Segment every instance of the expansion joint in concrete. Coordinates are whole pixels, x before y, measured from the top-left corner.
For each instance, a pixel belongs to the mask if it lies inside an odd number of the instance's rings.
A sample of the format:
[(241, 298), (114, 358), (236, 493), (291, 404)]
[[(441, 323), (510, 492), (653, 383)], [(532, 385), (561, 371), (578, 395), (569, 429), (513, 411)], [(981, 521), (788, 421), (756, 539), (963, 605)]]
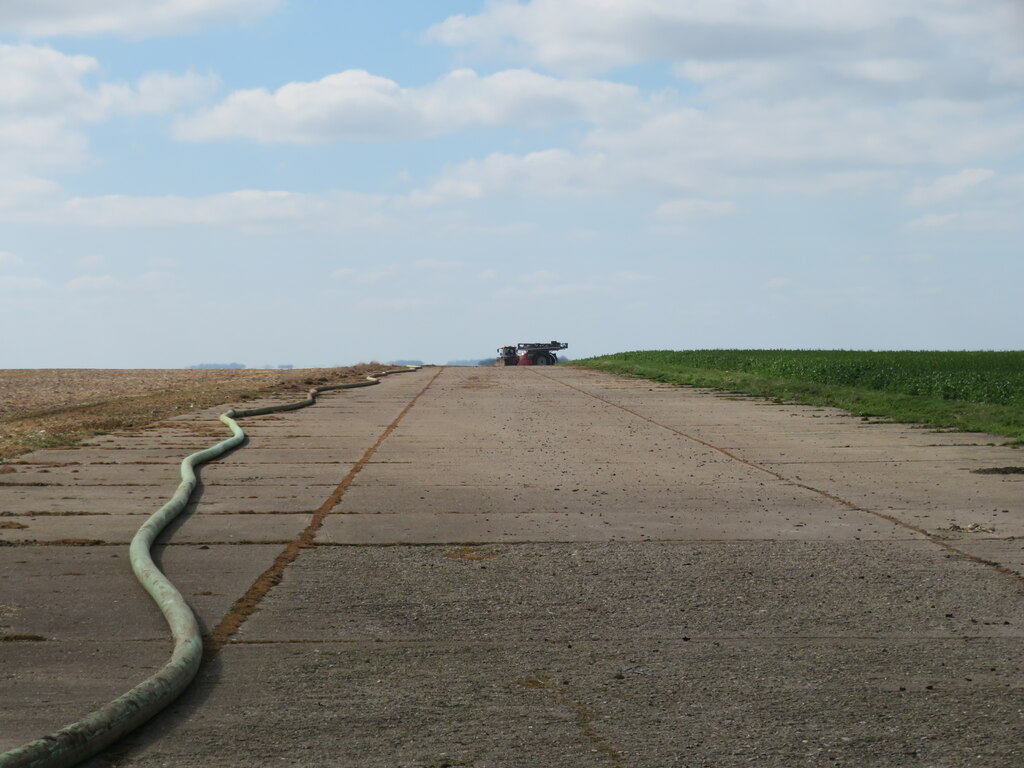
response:
[(315, 547), (315, 538), (326, 517), (339, 502), (356, 477), (419, 399), (444, 371), (442, 367), (412, 398), (399, 414), (378, 437), (376, 441), (351, 468), (345, 477), (314, 513), (309, 523), (296, 538), (287, 543), (268, 569), (257, 578), (242, 597), (237, 600), (228, 612), (206, 638), (205, 649), (207, 657), (217, 653), (241, 627), (273, 587), (279, 583), (287, 567), (296, 560), (301, 550)]

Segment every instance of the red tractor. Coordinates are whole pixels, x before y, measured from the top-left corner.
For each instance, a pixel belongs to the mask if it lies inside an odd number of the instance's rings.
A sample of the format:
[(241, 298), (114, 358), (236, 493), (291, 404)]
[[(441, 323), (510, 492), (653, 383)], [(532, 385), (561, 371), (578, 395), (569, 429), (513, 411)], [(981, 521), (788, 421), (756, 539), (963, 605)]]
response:
[(509, 345), (498, 348), (498, 365), (553, 365), (557, 363), (558, 359), (555, 351), (567, 349), (569, 344), (554, 341), (543, 343), (520, 343), (514, 346)]

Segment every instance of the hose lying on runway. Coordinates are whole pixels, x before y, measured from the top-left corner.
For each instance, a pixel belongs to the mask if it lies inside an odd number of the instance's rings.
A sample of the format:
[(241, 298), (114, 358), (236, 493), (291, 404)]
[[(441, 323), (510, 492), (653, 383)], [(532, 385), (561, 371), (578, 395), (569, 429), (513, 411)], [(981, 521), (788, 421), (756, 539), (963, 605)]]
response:
[(199, 669), (203, 648), (202, 640), (195, 616), (180, 593), (153, 562), (150, 551), (154, 541), (166, 527), (186, 506), (196, 486), (195, 467), (220, 456), (239, 445), (246, 435), (234, 419), (302, 408), (315, 404), (317, 395), (326, 391), (371, 386), (378, 383), (381, 376), (417, 370), (419, 365), (369, 375), (366, 381), (315, 387), (309, 391), (307, 399), (291, 403), (242, 410), (230, 409), (219, 418), (232, 431), (232, 437), (206, 449), (187, 456), (181, 463), (181, 481), (171, 499), (144, 523), (133, 538), (130, 547), (131, 566), (136, 577), (157, 604), (168, 623), (174, 640), (174, 648), (170, 660), (159, 671), (124, 694), (81, 719), (55, 732), (0, 755), (0, 768), (65, 768), (86, 760), (151, 718), (173, 701), (190, 683)]

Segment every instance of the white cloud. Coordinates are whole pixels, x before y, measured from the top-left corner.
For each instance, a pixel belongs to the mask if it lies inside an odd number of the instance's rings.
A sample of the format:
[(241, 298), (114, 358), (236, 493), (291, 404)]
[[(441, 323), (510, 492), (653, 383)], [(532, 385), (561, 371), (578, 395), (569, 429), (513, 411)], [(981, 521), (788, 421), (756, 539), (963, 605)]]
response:
[(426, 308), (443, 306), (445, 302), (441, 299), (428, 299), (421, 297), (375, 297), (362, 299), (356, 303), (355, 308), (361, 310), (403, 312), (413, 310), (421, 310)]
[(0, 294), (20, 295), (25, 293), (41, 291), (47, 287), (47, 282), (39, 278), (5, 275), (0, 275)]
[(86, 122), (102, 120), (116, 113), (133, 114), (167, 112), (209, 97), (220, 81), (216, 78), (189, 72), (182, 75), (166, 73), (150, 73), (142, 76), (135, 85), (105, 82), (92, 87), (87, 80), (101, 69), (97, 59), (83, 55), (68, 55), (48, 47), (29, 45), (0, 45), (0, 116), (22, 120), (33, 118)]
[(927, 67), (923, 62), (906, 59), (894, 58), (890, 59), (865, 59), (854, 61), (844, 67), (852, 75), (866, 79), (887, 83), (907, 83), (921, 78), (927, 71)]
[(169, 113), (179, 108), (209, 99), (220, 85), (220, 79), (214, 75), (201, 75), (192, 71), (179, 75), (170, 73), (154, 72), (142, 76), (135, 85), (115, 84), (103, 84), (98, 93), (100, 106), (108, 113), (141, 114)]
[(0, 179), (0, 204), (10, 205), (26, 197), (34, 197), (51, 192), (54, 187), (53, 183), (34, 176), (37, 169), (76, 168), (84, 164), (88, 155), (88, 140), (82, 132), (70, 126), (62, 118), (10, 118), (0, 114), (0, 175), (8, 177)]
[(560, 275), (557, 273), (550, 270), (538, 270), (522, 277), (523, 282), (550, 282), (560, 279)]
[(89, 159), (88, 140), (82, 126), (108, 119), (113, 115), (167, 112), (209, 97), (219, 82), (215, 77), (188, 73), (183, 74), (153, 73), (145, 75), (135, 83), (91, 82), (99, 71), (99, 61), (89, 56), (65, 54), (48, 47), (0, 44), (0, 179), (0, 207), (47, 192), (47, 183), (34, 177), (41, 170), (81, 168)]
[(896, 256), (896, 260), (916, 264), (921, 264), (936, 261), (936, 256), (931, 253), (901, 253)]
[(525, 294), (538, 296), (561, 297), (574, 295), (605, 292), (606, 293), (612, 290), (611, 286), (599, 284), (594, 282), (576, 281), (563, 283), (547, 282), (529, 282), (516, 289), (507, 289), (498, 295), (508, 295)]
[(68, 36), (81, 36), (101, 34), (122, 34), (134, 37), (166, 35), (192, 31), (205, 24), (221, 21), (251, 21), (268, 13), (280, 4), (279, 0), (146, 0), (18, 0), (5, 0), (0, 6), (0, 31), (33, 37)]
[(1015, 87), (1024, 87), (1024, 55), (1019, 57), (1007, 58), (996, 62), (993, 71), (993, 77), (999, 82), (1007, 84)]
[[(624, 271), (586, 276), (580, 279), (564, 280), (559, 273), (549, 270), (538, 270), (526, 275), (518, 275), (512, 280), (502, 281), (503, 286), (494, 296), (502, 298), (514, 298), (526, 295), (557, 297), (592, 294), (611, 294), (633, 289), (650, 281), (654, 277), (644, 273)], [(488, 273), (486, 279), (493, 279), (497, 275)]]
[(16, 267), (24, 265), (24, 259), (8, 251), (0, 251), (0, 267)]
[(1021, 230), (1024, 224), (1019, 211), (1024, 210), (1024, 176), (1000, 175), (987, 168), (968, 168), (913, 187), (905, 197), (905, 202), (918, 206), (933, 206), (938, 209), (917, 217), (906, 223), (903, 228), (908, 232), (925, 232), (935, 230), (971, 230), (976, 231)]
[(714, 201), (695, 198), (686, 198), (663, 203), (654, 212), (655, 218), (666, 223), (683, 223), (727, 215), (733, 212), (736, 206), (730, 201)]
[(784, 174), (788, 176), (900, 168), (921, 164), (947, 164), (991, 153), (1013, 151), (1024, 143), (1024, 124), (1005, 124), (1002, 107), (984, 107), (939, 101), (923, 101), (892, 107), (885, 105), (863, 105), (836, 99), (793, 100), (779, 104), (740, 101), (721, 104), (705, 109), (677, 108), (636, 126), (595, 128), (583, 142), (584, 148), (639, 163), (643, 176), (698, 180), (705, 176)]
[(652, 275), (633, 271), (621, 271), (616, 273), (611, 277), (614, 282), (636, 283), (643, 282), (647, 282), (654, 279)]
[(427, 33), (428, 37), (448, 45), (501, 53), (562, 70), (595, 71), (654, 58), (678, 58), (681, 52), (709, 45), (709, 40), (694, 40), (695, 32), (709, 32), (714, 25), (731, 24), (749, 25), (752, 18), (785, 19), (793, 13), (756, 14), (740, 12), (739, 3), (726, 1), (680, 3), (667, 0), (648, 0), (642, 3), (614, 0), (596, 3), (585, 0), (536, 0), (524, 3), (500, 0), (490, 3), (477, 15), (456, 15), (433, 27)]
[(908, 232), (925, 232), (935, 230), (969, 230), (987, 232), (998, 230), (1022, 230), (1022, 223), (1019, 213), (1023, 201), (1019, 200), (1002, 200), (986, 207), (969, 209), (940, 214), (927, 214), (904, 224), (904, 230)]
[(596, 72), (649, 60), (688, 61), (763, 61), (815, 57), (820, 65), (835, 57), (866, 60), (859, 74), (870, 79), (903, 82), (920, 70), (916, 62), (900, 62), (906, 51), (962, 47), (965, 41), (983, 52), (997, 41), (1005, 50), (1014, 47), (1014, 31), (1020, 33), (1020, 10), (1015, 0), (945, 0), (942, 4), (920, 0), (833, 0), (827, 3), (814, 0), (604, 0), (598, 3), (587, 0), (496, 0), (475, 15), (456, 15), (429, 29), (428, 37), (447, 45), (468, 48), (478, 54), (529, 62), (569, 73)]
[[(24, 175), (13, 175), (5, 177), (0, 175), (0, 209), (15, 207), (29, 201), (41, 199), (56, 194), (60, 186), (48, 180)], [(11, 157), (5, 161), (4, 152), (0, 148), (0, 169), (9, 168), (14, 164)], [(0, 126), (0, 137), (3, 132)]]
[[(537, 227), (535, 223), (527, 221), (513, 221), (506, 223), (489, 223), (479, 220), (456, 209), (448, 209), (443, 216), (432, 217), (426, 220), (438, 236), (449, 236), (458, 238), (475, 235), (483, 235), (494, 238), (521, 237), (535, 231)], [(408, 209), (408, 198), (396, 200), (396, 207)]]
[(69, 110), (78, 111), (80, 102), (90, 100), (82, 81), (84, 77), (96, 71), (99, 66), (97, 59), (89, 56), (64, 54), (51, 48), (24, 44), (20, 45), (0, 45), (0, 113), (15, 113), (21, 115), (38, 115), (67, 114)]
[(360, 269), (349, 267), (338, 268), (332, 272), (331, 277), (334, 280), (362, 285), (374, 283), (397, 275), (399, 270), (397, 265), (388, 265), (369, 269)]
[(217, 106), (176, 123), (175, 136), (183, 140), (202, 141), (241, 137), (263, 142), (315, 143), (344, 139), (390, 139), (443, 134), (475, 126), (538, 125), (561, 120), (607, 121), (638, 111), (637, 89), (631, 86), (594, 80), (562, 80), (526, 70), (510, 70), (484, 76), (462, 68), (429, 85), (418, 88), (403, 88), (395, 81), (360, 70), (349, 70), (327, 76), (316, 82), (291, 82), (272, 92), (262, 89), (235, 91)]
[(913, 205), (926, 205), (947, 202), (961, 197), (974, 188), (992, 179), (996, 175), (993, 170), (981, 168), (968, 168), (957, 173), (941, 177), (931, 182), (915, 186), (907, 196), (907, 202)]
[[(430, 29), (429, 38), (474, 52), (579, 75), (655, 60), (671, 62), (677, 75), (700, 88), (648, 103), (649, 111), (614, 125), (600, 122), (573, 148), (519, 156), (501, 155), (448, 168), (434, 184), (411, 197), (425, 203), (485, 196), (513, 188), (536, 194), (639, 191), (700, 197), (790, 191), (812, 195), (902, 187), (913, 168), (962, 166), (1018, 154), (1024, 149), (1024, 115), (1018, 91), (1024, 72), (1024, 7), (1016, 0), (846, 0), (826, 3), (809, 0), (602, 0), (496, 0), (477, 14), (454, 16)], [(909, 195), (924, 202), (951, 191), (919, 189)], [(544, 171), (557, 165), (559, 180), (552, 183)]]
[(957, 213), (949, 213), (945, 214), (927, 214), (917, 218), (907, 223), (903, 228), (909, 232), (916, 232), (947, 228), (955, 223), (963, 221), (963, 214)]
[(926, 100), (897, 105), (856, 103), (838, 99), (795, 99), (778, 104), (746, 100), (717, 102), (702, 108), (674, 106), (633, 124), (598, 125), (582, 136), (572, 149), (553, 149), (517, 155), (499, 153), (447, 167), (434, 182), (409, 194), (412, 205), (438, 205), (508, 194), (555, 196), (642, 193), (684, 198), (736, 198), (741, 195), (784, 192), (815, 195), (900, 188), (914, 169), (968, 165), (981, 159), (1012, 155), (1024, 149), (1024, 116), (1003, 102), (973, 103)]
[(146, 259), (147, 265), (155, 270), (164, 271), (174, 268), (178, 266), (178, 260), (169, 257), (159, 256), (151, 256)]
[(417, 260), (413, 262), (414, 266), (420, 269), (435, 271), (444, 271), (453, 269), (460, 266), (462, 262), (431, 258)]
[(87, 297), (107, 297), (117, 295), (125, 295), (146, 294), (155, 289), (163, 288), (173, 281), (174, 277), (170, 273), (162, 271), (152, 271), (141, 274), (122, 276), (107, 273), (79, 275), (58, 286), (59, 289), (78, 296)]
[(77, 269), (85, 271), (103, 269), (109, 267), (111, 263), (109, 257), (102, 254), (88, 254), (78, 258), (74, 261), (74, 265)]
[(197, 197), (112, 195), (95, 197), (77, 197), (24, 208), (6, 214), (9, 220), (41, 224), (67, 224), (98, 227), (156, 227), (181, 225), (233, 226), (255, 231), (296, 226), (314, 226), (327, 230), (338, 230), (372, 228), (389, 224), (392, 219), (382, 210), (387, 198), (344, 191), (332, 191), (315, 194), (260, 190), (241, 190), (232, 192)]
[(68, 281), (66, 287), (73, 292), (86, 293), (106, 292), (117, 285), (117, 279), (113, 276), (108, 274), (104, 275), (95, 275), (89, 274), (76, 277)]
[(438, 205), (506, 193), (524, 193), (548, 196), (591, 195), (609, 191), (618, 185), (618, 180), (609, 175), (605, 158), (599, 154), (582, 154), (562, 149), (550, 149), (519, 156), (496, 152), (481, 160), (470, 160), (445, 170), (441, 177), (427, 188), (413, 191), (408, 197), (408, 202), (414, 206)]

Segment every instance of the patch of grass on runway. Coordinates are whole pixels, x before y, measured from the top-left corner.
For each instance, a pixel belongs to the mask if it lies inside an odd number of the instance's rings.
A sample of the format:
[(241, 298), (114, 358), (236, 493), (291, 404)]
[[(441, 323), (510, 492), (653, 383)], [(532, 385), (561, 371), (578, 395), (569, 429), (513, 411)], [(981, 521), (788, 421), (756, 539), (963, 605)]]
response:
[(573, 361), (577, 365), (678, 385), (705, 387), (764, 397), (780, 401), (838, 407), (866, 417), (966, 431), (981, 431), (1012, 438), (1015, 444), (1024, 444), (1024, 351), (900, 351), (884, 352), (837, 350), (662, 350), (626, 352)]

